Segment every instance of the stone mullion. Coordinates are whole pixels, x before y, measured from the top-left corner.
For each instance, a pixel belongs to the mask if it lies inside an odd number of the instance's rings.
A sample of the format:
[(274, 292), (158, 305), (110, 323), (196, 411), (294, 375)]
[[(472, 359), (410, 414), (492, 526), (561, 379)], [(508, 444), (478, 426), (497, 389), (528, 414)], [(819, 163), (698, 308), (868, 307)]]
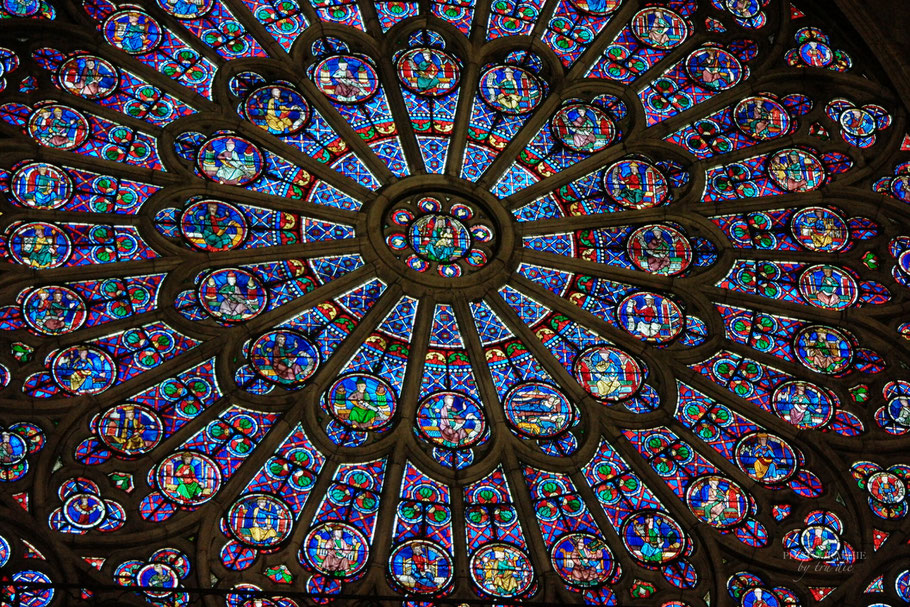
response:
[[(738, 413), (771, 431), (789, 440), (796, 439), (798, 434), (803, 432), (772, 413), (745, 399), (737, 396), (732, 392), (689, 366), (670, 362), (677, 379), (706, 394), (716, 401), (727, 406)], [(812, 381), (811, 377), (806, 377), (792, 371), (797, 370), (796, 365), (758, 352), (726, 340), (724, 344), (718, 348), (717, 352), (725, 350), (754, 359), (791, 375), (797, 380)], [(825, 436), (826, 443), (838, 446), (844, 439), (828, 432)], [(826, 385), (830, 389), (837, 386)], [(794, 368), (787, 369), (788, 365)]]
[[(561, 1), (562, 0), (546, 0), (541, 8), (539, 16), (530, 35), (529, 36), (532, 41), (535, 40), (541, 39), (554, 12)], [(530, 47), (528, 50), (532, 50)]]
[(532, 236), (566, 232), (571, 233), (579, 230), (643, 225), (652, 222), (662, 222), (671, 221), (685, 225), (692, 224), (713, 229), (709, 221), (699, 215), (681, 212), (672, 206), (638, 210), (627, 210), (575, 216), (570, 216), (522, 222), (516, 222), (514, 230), (522, 236)]
[(608, 266), (585, 260), (551, 253), (528, 250), (523, 250), (523, 261), (530, 264), (556, 269), (575, 274), (583, 274), (614, 281), (627, 283), (638, 287), (665, 291), (672, 290), (679, 279)]
[(227, 330), (241, 336), (256, 337), (260, 333), (267, 330), (274, 325), (290, 320), (302, 312), (326, 300), (332, 299), (366, 282), (374, 275), (371, 267), (365, 266), (323, 285), (275, 309), (271, 310), (244, 323)]
[[(208, 125), (210, 131), (225, 129), (231, 129), (241, 137), (248, 139), (259, 147), (264, 148), (288, 162), (343, 192), (360, 201), (368, 200), (373, 195), (371, 191), (351, 178), (319, 162), (302, 151), (253, 124), (242, 120), (238, 117), (231, 125), (224, 124), (222, 119), (211, 120)], [(327, 116), (323, 115), (325, 119), (331, 123)]]
[[(571, 385), (577, 391), (585, 395), (580, 398), (575, 397), (570, 390), (565, 390), (571, 398), (580, 404), (580, 408), (588, 415), (599, 409), (603, 409), (602, 405), (591, 398), (568, 374), (565, 369), (518, 318), (508, 305), (498, 295), (489, 299), (490, 304), (503, 320), (521, 339), (524, 344), (559, 382), (564, 389)], [(612, 420), (608, 422), (610, 412), (606, 411), (607, 416), (601, 415), (605, 423), (594, 426), (617, 450), (632, 470), (644, 478), (650, 479), (649, 486), (659, 495), (664, 494), (664, 499), (675, 496), (656, 475), (653, 470), (639, 465), (635, 459), (637, 452), (620, 433)], [(584, 480), (578, 471), (584, 464), (577, 455), (570, 458), (569, 469), (565, 473), (570, 474), (576, 480), (576, 490), (586, 489), (588, 484), (577, 482)], [(612, 529), (602, 512), (594, 515), (602, 529)], [(506, 457), (515, 457), (514, 452), (506, 451)], [(592, 504), (596, 501), (588, 499), (587, 503)], [(591, 507), (592, 512), (596, 512), (596, 508)]]
[(531, 329), (522, 323), (516, 312), (503, 300), (499, 294), (491, 294), (486, 300), (499, 317), (535, 358), (564, 392), (569, 399), (576, 403), (584, 403), (591, 411), (595, 405), (600, 406), (578, 383), (559, 361), (552, 352), (548, 350)]
[[(69, 166), (93, 172), (157, 185), (161, 187), (185, 184), (188, 176), (179, 169), (175, 172), (169, 172), (116, 162), (68, 151), (57, 150), (41, 146), (29, 140), (21, 140), (15, 143), (3, 143), (6, 149), (18, 149), (13, 153), (4, 153), (3, 157), (8, 159), (8, 164), (13, 164), (25, 158), (31, 158), (37, 161), (51, 163), (62, 166)], [(1, 124), (0, 130), (10, 134), (14, 137), (25, 137), (18, 128), (7, 124)]]
[(242, 21), (248, 32), (272, 58), (277, 58), (286, 64), (290, 65), (289, 57), (283, 46), (266, 30), (265, 26), (256, 19), (250, 9), (240, 0), (222, 0), (229, 8), (232, 14), (240, 21)]
[(855, 323), (858, 327), (864, 322), (868, 322), (863, 308), (852, 307), (842, 311), (828, 310), (785, 301), (777, 297), (762, 297), (757, 295), (733, 292), (717, 287), (704, 286), (703, 292), (708, 301), (713, 305), (725, 305), (744, 308), (751, 311), (759, 310), (773, 314), (806, 321), (839, 326), (843, 326), (846, 322)]
[(613, 15), (611, 19), (571, 66), (566, 75), (566, 81), (573, 81), (584, 78), (589, 69), (601, 58), (605, 50), (621, 31), (630, 23), (633, 16), (641, 9), (643, 4), (641, 0), (626, 0)]
[(468, 137), (469, 126), (474, 104), (474, 99), (478, 89), (481, 64), (477, 62), (482, 58), (473, 56), (463, 58), (464, 65), (462, 69), (460, 81), (460, 92), (456, 107), (454, 124), (448, 140), (445, 174), (453, 176), (460, 176)]
[(475, 12), (471, 27), (469, 38), (471, 43), (475, 48), (479, 48), (485, 44), (488, 28), (489, 18), (491, 10), (491, 3), (483, 2), (478, 2), (475, 6)]
[(560, 82), (534, 111), (515, 136), (510, 139), (505, 148), (498, 153), (496, 157), (477, 182), (480, 187), (491, 190), (502, 176), (517, 159), (521, 153), (542, 127), (546, 128), (548, 121), (558, 108), (561, 103), (561, 84)]
[(71, 282), (96, 278), (104, 278), (114, 275), (129, 276), (148, 273), (167, 272), (177, 268), (184, 262), (176, 257), (168, 257), (136, 262), (125, 261), (108, 264), (98, 264), (55, 268), (44, 270), (32, 270), (25, 268), (20, 271), (10, 269), (0, 282), (0, 289), (6, 289), (11, 284), (21, 284), (25, 287), (27, 282), (34, 284), (52, 284), (62, 282)]
[[(217, 111), (219, 106), (188, 87), (168, 78), (161, 78), (157, 76), (160, 72), (131, 55), (107, 43), (102, 33), (95, 28), (95, 23), (86, 17), (90, 23), (90, 36), (86, 36), (81, 32), (74, 31), (72, 25), (58, 22), (50, 22), (39, 20), (21, 20), (17, 25), (17, 31), (25, 40), (45, 36), (54, 41), (54, 46), (65, 54), (77, 50), (83, 50), (96, 54), (109, 60), (116, 66), (126, 69), (145, 81), (151, 83), (165, 93), (170, 94), (195, 109), (203, 111)], [(44, 69), (35, 66), (32, 71), (39, 72)], [(54, 77), (52, 72), (47, 72), (50, 78)], [(28, 67), (28, 61), (23, 63)], [(59, 93), (59, 89), (52, 89)]]
[(272, 261), (280, 259), (290, 260), (301, 259), (312, 259), (326, 256), (343, 255), (357, 255), (360, 250), (360, 241), (356, 238), (349, 239), (325, 240), (286, 245), (248, 249), (237, 249), (220, 252), (204, 253), (199, 256), (199, 260), (208, 267), (235, 265), (247, 265)]
[(192, 185), (184, 187), (171, 186), (165, 194), (155, 196), (155, 206), (167, 206), (180, 207), (183, 201), (195, 196), (216, 198), (229, 201), (235, 204), (245, 204), (262, 207), (278, 212), (299, 214), (302, 218), (307, 218), (356, 226), (362, 216), (361, 212), (331, 206), (301, 199), (287, 198), (250, 190), (237, 192), (235, 188), (212, 182), (200, 181), (198, 185)]
[[(354, 153), (382, 184), (393, 177), (388, 168), (369, 147), (362, 138), (316, 85), (313, 81), (301, 74), (293, 80), (307, 101), (344, 141), (350, 151)], [(359, 200), (364, 201), (372, 199), (372, 193), (358, 184), (361, 193), (353, 196)], [(350, 180), (329, 167), (325, 167), (326, 174), (333, 173), (340, 179)], [(324, 32), (327, 37), (336, 32)], [(321, 165), (309, 158), (309, 163)], [(321, 171), (313, 173), (322, 178)], [(379, 49), (371, 49), (375, 55)], [(313, 40), (307, 39), (308, 44), (312, 44)], [(318, 59), (311, 63), (318, 64)]]
[(503, 204), (510, 210), (523, 206), (558, 189), (563, 186), (606, 167), (622, 158), (630, 152), (630, 145), (625, 142), (619, 142), (578, 162), (564, 171), (543, 179), (503, 199)]
[(512, 284), (523, 293), (545, 305), (555, 312), (566, 316), (571, 320), (581, 326), (593, 331), (605, 340), (629, 353), (642, 357), (651, 354), (647, 345), (627, 333), (618, 327), (604, 320), (526, 279), (520, 276), (513, 278)]
[(565, 605), (576, 603), (580, 597), (566, 588), (562, 579), (554, 569), (538, 523), (536, 514), (532, 507), (531, 493), (523, 474), (522, 463), (513, 451), (506, 449), (503, 454), (503, 471), (508, 483), (512, 499), (512, 505), (515, 509), (527, 544), (528, 554), (534, 566), (534, 570), (543, 600)]
[[(401, 144), (410, 175), (425, 173), (423, 156), (420, 151), (410, 117), (397, 76), (398, 72), (397, 67), (392, 63), (391, 56), (394, 50), (391, 46), (384, 45), (380, 54), (375, 59), (378, 65), (378, 72), (388, 103), (396, 127), (398, 131), (397, 137)], [(387, 183), (387, 179), (381, 180)]]
[[(506, 445), (514, 448), (517, 441), (508, 429), (498, 396), (486, 360), (485, 352), (480, 340), (468, 303), (462, 299), (458, 299), (453, 304), (460, 332), (471, 361), (471, 366), (477, 386), (488, 426), (491, 430), (491, 439), (495, 443), (487, 457), (500, 461), (511, 459), (515, 460), (513, 453)], [(458, 538), (456, 557), (456, 570), (470, 572), (470, 566), (464, 517), (464, 499), (458, 499), (460, 518), (452, 520), (457, 520)], [(460, 582), (460, 590), (465, 591), (470, 589), (469, 572)], [(466, 482), (460, 479), (459, 487)]]

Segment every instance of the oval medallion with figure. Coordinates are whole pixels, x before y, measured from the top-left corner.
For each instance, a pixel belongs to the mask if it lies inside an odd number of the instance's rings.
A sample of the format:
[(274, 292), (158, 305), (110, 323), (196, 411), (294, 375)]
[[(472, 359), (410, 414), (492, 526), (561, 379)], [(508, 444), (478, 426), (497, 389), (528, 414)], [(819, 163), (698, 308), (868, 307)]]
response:
[(516, 115), (529, 113), (535, 109), (543, 97), (542, 87), (537, 77), (531, 72), (521, 67), (510, 65), (501, 65), (489, 69), (483, 73), (480, 79), (480, 94), (486, 103), (495, 110), (508, 114)]
[(270, 133), (281, 136), (289, 135), (299, 132), (307, 123), (309, 116), (309, 106), (301, 94), (288, 86), (275, 84), (259, 88), (251, 93), (244, 102), (243, 107), (244, 114), (249, 121)]
[(373, 65), (364, 59), (350, 55), (339, 55), (326, 58), (317, 65), (313, 72), (313, 78), (317, 87), (332, 100), (342, 103), (359, 103), (371, 97), (379, 88), (379, 78)]
[(225, 202), (210, 200), (204, 200), (193, 203), (184, 210), (180, 220), (180, 227), (182, 235), (193, 247), (203, 251), (225, 251), (233, 249), (241, 245), (245, 240), (247, 233), (247, 222), (242, 212), (236, 207)]
[(338, 578), (350, 577), (356, 574), (365, 566), (369, 552), (367, 539), (353, 526), (342, 522), (330, 521), (318, 525), (309, 532), (303, 542), (301, 552), (304, 559), (314, 568), (326, 576)]
[(474, 553), (470, 560), (470, 572), (475, 585), (488, 595), (504, 598), (519, 596), (526, 592), (531, 586), (534, 580), (534, 568), (527, 554), (518, 548), (509, 544), (495, 543), (485, 545)]
[(358, 430), (376, 430), (388, 424), (394, 414), (396, 407), (396, 396), (389, 384), (375, 376), (366, 374), (351, 374), (337, 379), (326, 394), (327, 405), (334, 418), (346, 426)]
[(140, 10), (128, 9), (113, 13), (105, 22), (102, 29), (105, 39), (113, 46), (129, 54), (140, 55), (148, 52), (156, 48), (163, 38), (162, 29), (158, 22), (148, 14)]
[(657, 343), (666, 343), (675, 339), (683, 330), (685, 322), (684, 317), (678, 305), (671, 299), (655, 293), (643, 291), (626, 296), (617, 306), (616, 311), (618, 323), (632, 335), (643, 341)]
[(841, 331), (832, 327), (820, 326), (811, 326), (805, 328), (798, 333), (794, 343), (797, 358), (808, 368), (818, 373), (833, 375), (840, 373), (849, 367), (853, 357), (853, 347), (849, 338)]
[(33, 112), (28, 122), (28, 131), (35, 141), (44, 146), (61, 150), (72, 150), (83, 145), (88, 138), (90, 131), (89, 122), (81, 112), (67, 106), (54, 104), (43, 106)]
[(27, 207), (46, 210), (58, 208), (67, 203), (72, 195), (72, 181), (64, 170), (48, 163), (36, 162), (19, 167), (13, 174), (10, 180), (10, 190), (15, 200)]
[(39, 332), (48, 335), (63, 335), (74, 331), (81, 327), (86, 318), (87, 312), (85, 303), (82, 297), (70, 288), (62, 286), (47, 286), (31, 290), (20, 305), (23, 317), (30, 327)]
[(779, 386), (775, 389), (771, 399), (775, 411), (784, 419), (798, 428), (816, 428), (826, 425), (833, 415), (836, 407), (836, 402), (833, 396), (816, 385), (805, 381), (790, 381)]
[(220, 184), (231, 185), (245, 185), (255, 180), (261, 174), (263, 163), (262, 153), (256, 145), (245, 139), (233, 136), (219, 136), (208, 140), (199, 148), (197, 160), (200, 171), (209, 179)]
[(252, 273), (241, 269), (222, 269), (211, 272), (203, 279), (198, 287), (200, 303), (205, 310), (215, 318), (228, 323), (241, 322), (255, 317), (265, 309), (268, 299), (265, 288)]
[(229, 529), (237, 540), (249, 546), (257, 548), (267, 548), (276, 546), (286, 539), (290, 534), (294, 523), (294, 517), (289, 507), (281, 500), (266, 494), (249, 494), (235, 501), (228, 512), (226, 520)]
[(799, 463), (793, 449), (780, 437), (763, 432), (755, 432), (741, 438), (735, 449), (736, 463), (751, 479), (763, 484), (776, 484), (786, 481), (796, 472)]
[(432, 97), (440, 97), (446, 95), (458, 85), (460, 74), (460, 69), (455, 59), (448, 54), (440, 50), (431, 48), (416, 48), (403, 52), (396, 62), (398, 78), (407, 89), (416, 94)]
[(577, 152), (592, 153), (602, 150), (612, 143), (616, 134), (616, 128), (612, 120), (605, 111), (594, 105), (575, 103), (560, 108), (552, 119), (550, 125), (553, 135), (568, 148)]
[(284, 385), (300, 385), (310, 378), (320, 364), (320, 353), (308, 339), (298, 332), (289, 330), (278, 330), (266, 334), (257, 339), (250, 347), (249, 358), (252, 367), (264, 378)]
[(135, 403), (128, 402), (108, 409), (95, 421), (95, 430), (98, 436), (105, 445), (120, 454), (128, 456), (136, 456), (149, 452), (159, 443), (164, 433), (164, 428), (161, 420), (155, 411), (145, 406)]
[(389, 558), (389, 572), (394, 583), (404, 592), (418, 594), (435, 594), (441, 591), (451, 583), (453, 576), (454, 564), (451, 558), (439, 544), (425, 540), (410, 540), (394, 548)]
[(584, 389), (597, 399), (608, 401), (617, 401), (633, 396), (641, 386), (643, 379), (643, 372), (641, 367), (631, 356), (619, 349), (609, 346), (595, 346), (584, 351), (576, 360), (574, 366), (574, 376)]
[(77, 55), (64, 62), (57, 71), (57, 78), (60, 86), (69, 93), (88, 99), (100, 99), (110, 96), (118, 86), (120, 77), (117, 69), (109, 61), (94, 55)]
[(655, 167), (644, 161), (632, 159), (619, 161), (606, 170), (604, 176), (604, 184), (607, 194), (617, 203), (624, 207), (631, 209), (645, 209), (661, 205), (667, 202), (669, 196), (668, 185), (664, 175)]
[(640, 41), (648, 46), (662, 50), (667, 50), (677, 47), (687, 38), (689, 30), (685, 21), (680, 15), (673, 11), (665, 8), (655, 6), (642, 9), (632, 19), (631, 27), (633, 35)]
[(686, 544), (686, 537), (680, 525), (670, 517), (660, 512), (637, 513), (626, 519), (623, 524), (621, 536), (626, 548), (634, 558), (645, 565), (660, 566), (676, 559), (684, 552)]
[(850, 233), (847, 223), (841, 215), (829, 209), (818, 207), (808, 207), (796, 213), (791, 222), (791, 232), (793, 236), (802, 246), (811, 251), (820, 252), (836, 252), (846, 248), (850, 240)]
[(671, 276), (679, 274), (688, 269), (692, 262), (693, 256), (692, 246), (688, 238), (675, 228), (669, 226), (656, 224), (641, 227), (637, 229), (629, 236), (626, 247), (631, 261), (638, 269), (656, 275)]
[(585, 588), (599, 586), (605, 584), (613, 574), (615, 566), (613, 556), (605, 542), (600, 538), (588, 533), (573, 533), (564, 536), (557, 540), (551, 549), (550, 560), (557, 574), (569, 585), (580, 588)]
[(548, 384), (537, 382), (529, 382), (514, 387), (506, 396), (504, 402), (506, 416), (510, 426), (523, 435), (535, 438), (550, 438), (560, 434), (570, 427), (574, 420), (573, 408), (567, 397), (558, 389)]
[(749, 500), (746, 491), (733, 481), (725, 477), (714, 475), (709, 475), (698, 479), (689, 486), (686, 495), (686, 501), (690, 509), (698, 518), (714, 527), (723, 529), (735, 526), (742, 522), (749, 513)]
[(416, 418), (417, 429), (424, 438), (433, 444), (449, 448), (464, 448), (472, 445), (482, 438), (485, 427), (484, 413), (479, 403), (466, 395), (451, 390), (433, 394), (424, 399), (418, 407)]
[(84, 345), (78, 345), (64, 349), (55, 356), (51, 364), (51, 368), (55, 381), (65, 390), (75, 395), (88, 395), (97, 394), (106, 390), (114, 383), (117, 374), (116, 365), (108, 353), (95, 347)]
[(777, 138), (789, 132), (791, 123), (790, 116), (785, 107), (776, 100), (769, 97), (759, 96), (751, 96), (739, 102), (733, 111), (734, 118), (737, 126), (745, 135), (761, 141)]
[(164, 459), (157, 467), (155, 476), (159, 491), (169, 500), (183, 506), (198, 506), (210, 500), (220, 488), (222, 480), (221, 470), (215, 462), (206, 455), (191, 451), (181, 451), (173, 454)]

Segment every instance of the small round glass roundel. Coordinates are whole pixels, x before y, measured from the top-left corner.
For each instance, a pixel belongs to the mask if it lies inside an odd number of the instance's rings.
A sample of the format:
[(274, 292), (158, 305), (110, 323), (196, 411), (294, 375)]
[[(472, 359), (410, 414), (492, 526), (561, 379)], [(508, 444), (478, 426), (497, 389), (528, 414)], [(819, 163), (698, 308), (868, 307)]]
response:
[(194, 202), (183, 213), (180, 226), (183, 236), (191, 245), (200, 250), (213, 252), (230, 250), (240, 246), (246, 238), (247, 232), (247, 222), (242, 212), (236, 207), (227, 203), (213, 200)]
[(643, 374), (641, 367), (634, 358), (619, 349), (609, 346), (596, 346), (584, 351), (577, 359), (574, 369), (574, 375), (584, 389), (597, 399), (607, 401), (617, 401), (633, 396), (642, 384)]
[(353, 374), (340, 377), (327, 392), (326, 398), (329, 411), (341, 424), (357, 430), (376, 430), (388, 424), (394, 414), (396, 407), (396, 396), (389, 384), (375, 376), (366, 374)]
[(693, 513), (701, 520), (716, 528), (729, 528), (737, 525), (743, 521), (749, 513), (749, 502), (748, 495), (743, 488), (731, 480), (721, 476), (711, 475), (700, 478), (690, 485), (686, 495), (686, 500)]
[(304, 383), (315, 371), (319, 366), (320, 356), (318, 349), (303, 335), (295, 331), (280, 330), (268, 333), (257, 339), (250, 347), (250, 362), (254, 369), (265, 379), (284, 385), (298, 385)]
[(120, 454), (128, 456), (136, 456), (149, 451), (157, 445), (164, 433), (164, 427), (159, 417), (155, 411), (142, 405), (128, 402), (109, 409), (101, 415), (96, 424), (96, 431), (99, 437), (106, 446)]
[(667, 181), (663, 174), (655, 167), (646, 162), (638, 160), (623, 160), (613, 165), (605, 171), (604, 186), (609, 196), (621, 206), (632, 209), (644, 209), (658, 206), (666, 202), (669, 194)]
[(687, 237), (678, 230), (672, 227), (664, 225), (648, 225), (635, 230), (629, 237), (627, 244), (627, 252), (632, 262), (638, 269), (656, 275), (671, 276), (682, 273), (691, 265), (693, 258), (692, 246)]
[(313, 77), (318, 88), (329, 98), (340, 103), (358, 103), (372, 96), (379, 89), (379, 78), (372, 64), (362, 58), (350, 55), (339, 55), (324, 59), (315, 67)]
[(60, 86), (72, 94), (90, 99), (98, 99), (106, 97), (113, 93), (119, 82), (119, 75), (117, 70), (109, 61), (93, 55), (79, 55), (69, 59), (60, 66), (57, 76)]
[(244, 102), (243, 109), (247, 119), (261, 128), (275, 135), (282, 136), (294, 134), (301, 130), (307, 122), (309, 117), (309, 107), (303, 96), (295, 90), (286, 85), (272, 85), (259, 88), (251, 93)]
[(786, 108), (776, 100), (769, 97), (759, 96), (752, 96), (740, 101), (733, 111), (734, 117), (738, 127), (744, 134), (759, 140), (769, 140), (783, 135), (789, 132), (791, 123), (790, 116)]
[(6, 452), (4, 466), (15, 466), (25, 459), (28, 454), (29, 449), (28, 444), (25, 439), (18, 434), (11, 432), (0, 432), (0, 446), (1, 444)]
[(71, 289), (61, 286), (48, 286), (33, 290), (26, 297), (21, 305), (21, 309), (23, 317), (30, 327), (39, 332), (48, 335), (63, 335), (76, 330), (82, 326), (87, 315), (86, 305), (82, 297)]
[(457, 392), (447, 391), (432, 394), (421, 403), (417, 411), (417, 427), (422, 437), (432, 444), (453, 449), (466, 448), (478, 442), (484, 436), (485, 422), (482, 406), (473, 399)]
[(138, 10), (123, 10), (113, 14), (108, 18), (103, 27), (103, 32), (106, 39), (111, 45), (130, 54), (139, 55), (151, 51), (160, 43), (163, 37), (161, 27), (158, 22), (146, 13)]

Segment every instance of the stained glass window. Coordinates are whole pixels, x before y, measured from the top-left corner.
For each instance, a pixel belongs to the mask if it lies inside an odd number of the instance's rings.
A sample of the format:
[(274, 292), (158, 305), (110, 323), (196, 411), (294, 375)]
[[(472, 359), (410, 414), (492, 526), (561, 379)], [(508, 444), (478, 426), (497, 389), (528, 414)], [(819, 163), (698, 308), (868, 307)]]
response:
[(807, 0), (476, 0), (3, 0), (0, 8), (0, 606), (99, 604), (252, 607), (566, 604), (773, 607), (832, 605), (895, 607), (910, 603), (907, 535), (910, 476), (910, 147), (906, 108), (882, 65), (826, 3)]

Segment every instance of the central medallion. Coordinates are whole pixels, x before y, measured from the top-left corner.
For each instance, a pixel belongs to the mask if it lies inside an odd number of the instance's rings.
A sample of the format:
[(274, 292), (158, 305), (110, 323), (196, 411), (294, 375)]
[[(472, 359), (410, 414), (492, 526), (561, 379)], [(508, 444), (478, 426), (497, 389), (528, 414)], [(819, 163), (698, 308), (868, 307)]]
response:
[[(463, 222), (452, 216), (441, 214), (429, 214), (420, 217), (411, 223), (408, 228), (410, 245), (418, 257), (424, 260), (437, 263), (444, 267), (448, 266), (465, 256), (471, 244), (471, 234)], [(410, 258), (409, 264), (422, 271), (423, 265)]]
[(511, 219), (501, 203), (486, 199), (490, 194), (476, 191), (472, 184), (462, 183), (447, 178), (427, 176), (419, 180), (405, 180), (389, 187), (383, 202), (373, 212), (380, 229), (370, 231), (377, 254), (388, 262), (389, 269), (408, 281), (442, 289), (459, 288), (486, 288), (504, 266), (512, 247)]
[(487, 264), (493, 251), (494, 241), (494, 231), (491, 220), (475, 206), (458, 196), (416, 196), (407, 198), (392, 206), (387, 227), (386, 243), (396, 257), (405, 262), (408, 267), (417, 272), (434, 272), (443, 277), (454, 278), (476, 271)]

